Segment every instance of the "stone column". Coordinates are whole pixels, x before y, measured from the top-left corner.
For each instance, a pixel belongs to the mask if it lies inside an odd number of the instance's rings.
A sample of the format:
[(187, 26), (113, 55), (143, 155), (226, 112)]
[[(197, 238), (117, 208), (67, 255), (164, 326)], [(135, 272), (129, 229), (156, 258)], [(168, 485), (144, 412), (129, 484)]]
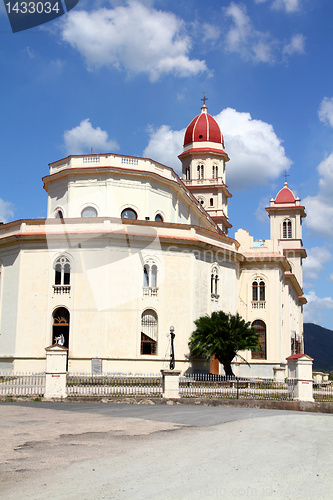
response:
[(54, 399), (65, 398), (67, 397), (66, 388), (66, 381), (67, 373), (66, 369), (68, 349), (60, 345), (56, 344), (46, 348), (46, 385), (44, 397), (46, 399)]
[(288, 365), (288, 382), (291, 390), (293, 386), (293, 399), (299, 401), (314, 401), (313, 394), (312, 366), (313, 362), (313, 358), (305, 354), (297, 354), (289, 356), (287, 359)]
[(176, 399), (180, 398), (179, 389), (179, 383), (180, 371), (176, 370), (164, 369), (166, 370), (161, 370), (162, 375), (163, 379), (163, 384), (162, 389), (164, 398), (169, 398)]

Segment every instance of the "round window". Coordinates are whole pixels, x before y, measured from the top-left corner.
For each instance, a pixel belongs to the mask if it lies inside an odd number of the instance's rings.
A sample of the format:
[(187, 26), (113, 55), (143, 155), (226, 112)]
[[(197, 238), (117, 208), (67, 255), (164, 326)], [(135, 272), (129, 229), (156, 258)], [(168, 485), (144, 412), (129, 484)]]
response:
[(81, 216), (84, 217), (97, 217), (97, 211), (94, 207), (88, 206), (82, 210)]
[(125, 208), (121, 213), (121, 218), (130, 219), (137, 219), (137, 215), (135, 211), (134, 210), (130, 208)]

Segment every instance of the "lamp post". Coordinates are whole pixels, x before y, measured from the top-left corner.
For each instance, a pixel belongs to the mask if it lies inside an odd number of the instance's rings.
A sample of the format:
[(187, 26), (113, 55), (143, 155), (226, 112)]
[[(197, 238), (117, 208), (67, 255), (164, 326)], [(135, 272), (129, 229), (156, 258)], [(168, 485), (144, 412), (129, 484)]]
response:
[(174, 328), (172, 325), (170, 328), (171, 343), (171, 347), (170, 358), (171, 356), (170, 363), (170, 370), (173, 370), (175, 367), (174, 347), (174, 339), (175, 337)]

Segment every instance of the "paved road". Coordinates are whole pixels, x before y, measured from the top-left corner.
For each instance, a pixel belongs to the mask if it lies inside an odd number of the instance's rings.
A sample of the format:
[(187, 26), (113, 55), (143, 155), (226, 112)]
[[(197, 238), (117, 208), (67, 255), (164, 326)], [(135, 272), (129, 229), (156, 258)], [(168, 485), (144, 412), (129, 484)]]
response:
[(333, 415), (271, 410), (205, 406), (74, 403), (37, 403), (0, 403), (0, 450), (1, 498), (6, 500), (73, 499), (171, 499), (178, 500), (251, 498), (256, 499), (333, 499), (332, 467), (333, 463)]

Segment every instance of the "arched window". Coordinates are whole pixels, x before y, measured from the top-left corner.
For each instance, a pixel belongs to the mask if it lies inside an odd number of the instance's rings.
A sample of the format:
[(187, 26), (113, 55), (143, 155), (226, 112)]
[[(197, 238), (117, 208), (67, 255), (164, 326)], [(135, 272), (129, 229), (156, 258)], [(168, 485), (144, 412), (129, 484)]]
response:
[(54, 266), (55, 274), (55, 279), (53, 287), (54, 293), (59, 294), (66, 293), (70, 293), (70, 273), (71, 269), (70, 260), (64, 256), (60, 256), (56, 261)]
[(190, 169), (188, 166), (185, 170), (185, 180), (190, 180)]
[(290, 219), (283, 221), (283, 237), (284, 239), (288, 238), (292, 238), (292, 223)]
[(163, 218), (162, 215), (158, 213), (158, 214), (155, 215), (155, 221), (158, 222), (163, 222)]
[(97, 217), (97, 211), (94, 207), (90, 206), (88, 206), (83, 209), (81, 213), (81, 217), (85, 218), (92, 217)]
[(214, 165), (213, 164), (212, 171), (212, 178), (214, 179), (218, 179), (218, 166)]
[(266, 289), (265, 282), (260, 278), (255, 278), (252, 283), (252, 307), (255, 308), (265, 308), (266, 296)]
[(56, 211), (55, 218), (58, 218), (63, 219), (63, 211), (60, 209), (59, 209)]
[(197, 178), (199, 179), (203, 179), (204, 177), (204, 165), (201, 164), (197, 166)]
[(213, 207), (214, 202), (212, 197), (211, 199), (210, 197), (210, 207)]
[(218, 279), (219, 281), (218, 269), (215, 265), (212, 269), (211, 274), (211, 299), (216, 299), (216, 301), (219, 297), (218, 290)]
[(137, 219), (137, 213), (131, 208), (125, 208), (121, 213), (121, 218), (129, 219), (133, 219), (133, 220)]
[(158, 269), (156, 264), (153, 259), (148, 259), (144, 265), (143, 270), (143, 291), (144, 295), (157, 296), (158, 289), (157, 286), (157, 275)]
[(252, 359), (267, 359), (266, 354), (266, 325), (263, 321), (259, 320), (255, 320), (252, 324), (251, 326), (256, 329), (256, 330), (258, 334), (260, 350), (258, 351), (252, 351)]
[(142, 355), (155, 355), (157, 351), (158, 322), (157, 313), (149, 308), (142, 313), (141, 320), (141, 347), (140, 351)]

